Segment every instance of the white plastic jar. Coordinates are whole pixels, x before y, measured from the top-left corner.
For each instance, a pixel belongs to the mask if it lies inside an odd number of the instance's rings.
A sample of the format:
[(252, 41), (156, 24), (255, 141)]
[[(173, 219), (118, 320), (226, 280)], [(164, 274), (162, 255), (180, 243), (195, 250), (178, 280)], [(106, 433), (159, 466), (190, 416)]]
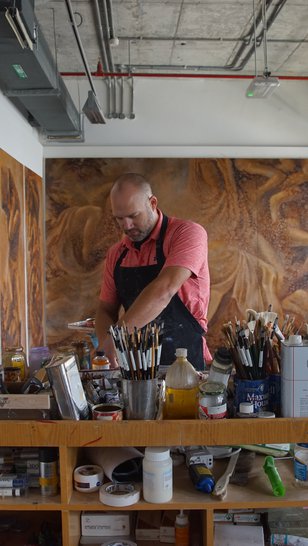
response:
[(147, 447), (145, 450), (145, 455), (143, 461), (143, 496), (145, 501), (152, 503), (162, 503), (170, 501), (173, 495), (173, 479), (172, 460), (170, 456), (170, 449), (165, 447)]

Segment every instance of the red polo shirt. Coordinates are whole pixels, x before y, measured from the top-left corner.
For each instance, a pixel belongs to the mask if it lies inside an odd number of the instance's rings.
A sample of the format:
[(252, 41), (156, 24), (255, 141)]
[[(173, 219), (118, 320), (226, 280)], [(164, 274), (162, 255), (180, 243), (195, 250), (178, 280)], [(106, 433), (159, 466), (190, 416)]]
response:
[[(210, 293), (210, 281), (208, 265), (208, 256), (207, 233), (201, 225), (187, 220), (183, 220), (173, 217), (169, 217), (168, 225), (164, 239), (163, 248), (165, 263), (163, 267), (174, 266), (185, 267), (191, 271), (192, 275), (182, 286), (178, 292), (178, 295), (188, 309), (206, 332), (207, 330), (207, 315)], [(120, 264), (124, 267), (135, 267), (155, 264), (156, 250), (156, 241), (159, 236), (163, 215), (159, 210), (159, 219), (151, 234), (141, 246), (140, 251), (135, 247), (133, 242), (126, 236), (119, 242), (115, 244), (108, 250), (104, 266), (102, 283), (100, 295), (100, 299), (114, 305), (119, 305), (113, 274), (116, 263), (126, 246), (129, 250)], [(207, 346), (204, 337), (204, 357), (207, 362), (213, 360)]]

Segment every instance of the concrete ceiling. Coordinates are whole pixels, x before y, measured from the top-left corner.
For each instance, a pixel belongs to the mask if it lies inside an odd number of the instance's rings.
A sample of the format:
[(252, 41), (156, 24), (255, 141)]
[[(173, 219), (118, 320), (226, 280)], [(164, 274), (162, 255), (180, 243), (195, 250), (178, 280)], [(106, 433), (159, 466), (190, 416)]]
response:
[[(59, 73), (85, 72), (84, 66), (69, 19), (66, 1), (71, 3), (77, 28), (90, 70), (95, 73), (100, 57), (104, 73), (128, 72), (133, 74), (150, 72), (155, 74), (188, 73), (243, 75), (263, 74), (266, 67), (273, 76), (308, 77), (308, 0), (239, 0), (54, 0), (35, 0), (35, 13), (42, 31), (56, 60)], [(268, 24), (264, 41), (263, 24)]]

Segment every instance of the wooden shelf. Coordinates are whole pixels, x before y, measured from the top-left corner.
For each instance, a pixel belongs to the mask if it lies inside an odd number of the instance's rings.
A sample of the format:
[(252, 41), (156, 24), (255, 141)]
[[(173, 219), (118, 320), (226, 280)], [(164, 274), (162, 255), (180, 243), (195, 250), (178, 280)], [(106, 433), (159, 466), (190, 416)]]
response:
[[(118, 422), (82, 421), (0, 421), (0, 446), (23, 447), (55, 446), (59, 448), (60, 476), (60, 494), (55, 497), (42, 497), (38, 492), (32, 492), (26, 497), (0, 499), (0, 511), (48, 513), (61, 517), (63, 546), (78, 546), (80, 534), (80, 515), (82, 511), (113, 511), (118, 509), (100, 503), (98, 493), (84, 494), (74, 491), (72, 481), (73, 471), (84, 455), (93, 447), (152, 446), (218, 445), (241, 445), (259, 443), (283, 443), (308, 442), (308, 419), (300, 418), (281, 418), (277, 419), (233, 419), (214, 421), (189, 420), (185, 421), (126, 421)], [(257, 455), (253, 472), (246, 487), (229, 484), (227, 495), (222, 501), (211, 495), (199, 492), (194, 488), (185, 465), (176, 467), (174, 473), (174, 493), (171, 502), (158, 505), (142, 501), (124, 510), (201, 510), (203, 517), (203, 546), (213, 546), (214, 511), (232, 508), (250, 508), (263, 509), (308, 506), (308, 488), (296, 486), (294, 482), (292, 460), (277, 460), (276, 465), (286, 489), (286, 495), (282, 497), (275, 497), (272, 492), (269, 480), (262, 468), (264, 461), (264, 455)], [(215, 462), (214, 471), (217, 478), (223, 471), (226, 461)]]
[(177, 445), (237, 445), (259, 443), (265, 443), (308, 442), (308, 419), (302, 418), (278, 418), (273, 420), (265, 419), (229, 419), (213, 421), (202, 420), (170, 421), (123, 421), (119, 422), (93, 421), (0, 421), (0, 446), (54, 446), (77, 447), (112, 446)]

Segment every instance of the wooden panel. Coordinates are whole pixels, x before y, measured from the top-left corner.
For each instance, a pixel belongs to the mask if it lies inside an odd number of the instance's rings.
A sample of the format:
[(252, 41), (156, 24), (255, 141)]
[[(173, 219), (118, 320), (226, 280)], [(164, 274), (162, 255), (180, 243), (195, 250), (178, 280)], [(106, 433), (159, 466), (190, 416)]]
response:
[(25, 300), (25, 271), (24, 248), (24, 203), (23, 180), (23, 165), (0, 149), (0, 230), (1, 234), (0, 257), (0, 307), (2, 348), (22, 345), (26, 350), (26, 323)]
[(25, 209), (26, 217), (26, 259), (27, 279), (28, 323), (28, 338), (29, 348), (43, 346), (45, 337), (45, 312), (44, 289), (44, 277), (45, 267), (43, 217), (44, 204), (43, 199), (42, 178), (26, 168), (25, 171), (25, 187), (26, 205)]
[(276, 159), (47, 159), (46, 164), (47, 220), (47, 317), (48, 341), (50, 345), (62, 343), (77, 335), (66, 329), (66, 324), (95, 314), (100, 286), (102, 263), (109, 245), (120, 237), (111, 218), (108, 194), (112, 183), (117, 176), (125, 172), (141, 172), (151, 181), (161, 209), (167, 214), (197, 221), (207, 229), (209, 240), (209, 260), (211, 279), (211, 296), (208, 316), (209, 320), (208, 342), (212, 352), (222, 340), (220, 330), (223, 323), (230, 320), (246, 318), (246, 309), (266, 310), (270, 303), (282, 321), (284, 313), (295, 314), (298, 327), (305, 320), (308, 310), (305, 275), (307, 248), (307, 214), (303, 205), (308, 199), (307, 167), (308, 160)]
[(308, 436), (308, 420), (303, 418), (278, 418), (274, 421), (267, 419), (228, 419), (217, 421), (202, 421), (198, 420), (176, 421), (123, 421), (117, 423), (97, 421), (0, 421), (0, 446), (66, 446), (71, 447), (128, 446), (215, 445), (237, 445), (259, 443), (307, 442)]

